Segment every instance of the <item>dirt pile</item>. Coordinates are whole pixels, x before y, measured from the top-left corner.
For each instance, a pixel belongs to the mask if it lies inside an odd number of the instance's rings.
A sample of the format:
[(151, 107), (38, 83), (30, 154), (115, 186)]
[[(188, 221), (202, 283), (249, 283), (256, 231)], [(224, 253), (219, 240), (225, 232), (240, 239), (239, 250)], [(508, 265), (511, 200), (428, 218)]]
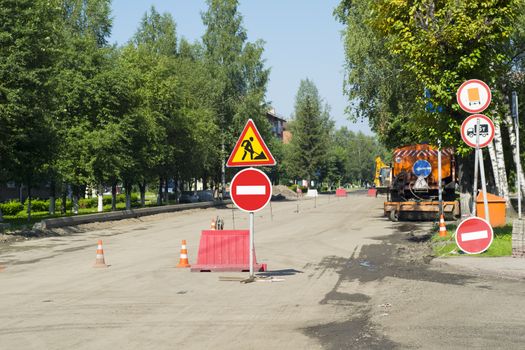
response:
[(272, 186), (272, 199), (280, 199), (293, 200), (297, 199), (297, 194), (291, 190), (286, 186), (282, 185), (278, 185), (276, 186)]

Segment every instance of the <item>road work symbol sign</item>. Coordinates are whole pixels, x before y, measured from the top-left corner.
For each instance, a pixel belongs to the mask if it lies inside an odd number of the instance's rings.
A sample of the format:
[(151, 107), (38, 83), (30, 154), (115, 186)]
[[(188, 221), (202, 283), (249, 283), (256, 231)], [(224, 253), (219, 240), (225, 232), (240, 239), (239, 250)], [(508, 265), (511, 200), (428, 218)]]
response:
[(479, 113), (483, 111), (487, 108), (491, 101), (491, 93), (490, 89), (487, 84), (480, 80), (475, 79), (471, 79), (463, 83), (460, 87), (457, 92), (457, 101), (461, 108), (465, 111), (469, 113)]
[(259, 133), (252, 119), (249, 119), (227, 162), (228, 167), (259, 166), (272, 166), (276, 164), (276, 162)]
[(479, 120), (479, 147), (482, 148), (488, 145), (494, 139), (495, 128), (494, 124), (490, 118), (482, 114), (476, 114), (468, 117), (463, 121), (461, 128), (461, 135), (464, 142), (471, 147), (476, 147), (476, 135), (478, 127), (478, 118)]
[(493, 230), (486, 220), (476, 217), (472, 217), (461, 222), (456, 231), (456, 242), (459, 248), (466, 253), (471, 254), (477, 254), (481, 253), (489, 248), (493, 240)]

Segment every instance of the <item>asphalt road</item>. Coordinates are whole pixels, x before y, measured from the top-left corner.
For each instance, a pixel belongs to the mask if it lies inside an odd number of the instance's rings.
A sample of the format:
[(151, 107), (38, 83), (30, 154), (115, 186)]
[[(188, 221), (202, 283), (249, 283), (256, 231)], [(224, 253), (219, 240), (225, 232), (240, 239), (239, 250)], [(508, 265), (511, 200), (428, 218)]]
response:
[[(225, 229), (232, 229), (234, 216), (236, 229), (248, 227), (248, 214), (226, 208), (187, 211), (110, 224), (99, 224), (71, 230), (67, 235), (29, 240), (0, 246), (0, 264), (7, 266), (0, 276), (0, 349), (366, 349), (411, 348), (434, 349), (521, 349), (525, 343), (525, 281), (471, 275), (431, 264), (427, 246), (421, 236), (430, 225), (392, 223), (382, 217), (382, 198), (370, 198), (359, 192), (344, 199), (322, 196), (316, 200), (276, 202), (255, 215), (255, 238), (258, 261), (267, 264), (271, 274), (285, 280), (281, 282), (259, 282), (247, 284), (219, 281), (219, 276), (247, 276), (246, 273), (193, 273), (186, 269), (177, 269), (181, 239), (187, 239), (190, 262), (195, 263), (201, 229), (209, 228), (211, 218), (218, 215), (225, 219)], [(97, 239), (103, 239), (107, 269), (93, 269)]]

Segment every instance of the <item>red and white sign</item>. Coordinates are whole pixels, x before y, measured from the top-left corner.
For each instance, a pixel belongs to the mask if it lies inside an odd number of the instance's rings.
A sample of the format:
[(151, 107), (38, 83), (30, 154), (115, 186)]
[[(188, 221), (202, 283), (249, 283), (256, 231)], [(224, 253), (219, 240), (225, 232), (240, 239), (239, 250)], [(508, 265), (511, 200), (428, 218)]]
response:
[(241, 171), (235, 175), (231, 182), (230, 191), (231, 198), (235, 205), (240, 209), (247, 212), (255, 212), (264, 208), (270, 200), (272, 195), (272, 188), (270, 180), (264, 172), (254, 168), (249, 168)]
[(461, 222), (456, 231), (456, 242), (459, 248), (466, 253), (471, 254), (477, 254), (481, 253), (489, 248), (493, 240), (493, 229), (487, 221), (481, 218), (476, 217), (472, 217)]
[(480, 80), (475, 79), (471, 79), (463, 83), (460, 87), (457, 92), (457, 101), (463, 111), (470, 113), (479, 113), (485, 110), (489, 105), (491, 101), (491, 93), (490, 89), (487, 84)]
[(493, 121), (488, 117), (482, 114), (477, 114), (467, 117), (463, 122), (461, 128), (461, 135), (464, 142), (471, 147), (476, 147), (476, 134), (477, 130), (478, 120), (479, 118), (479, 147), (482, 148), (488, 145), (493, 140), (495, 131), (495, 127)]

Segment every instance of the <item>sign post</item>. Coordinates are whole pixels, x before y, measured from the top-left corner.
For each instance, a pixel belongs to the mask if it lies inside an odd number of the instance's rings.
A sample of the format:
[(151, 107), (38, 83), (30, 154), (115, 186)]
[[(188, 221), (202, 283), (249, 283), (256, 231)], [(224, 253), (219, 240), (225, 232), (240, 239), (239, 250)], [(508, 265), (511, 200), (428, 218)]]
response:
[[(261, 210), (269, 203), (272, 195), (272, 189), (271, 182), (267, 175), (260, 170), (253, 168), (248, 168), (240, 171), (233, 177), (230, 188), (231, 190), (231, 198), (234, 204), (241, 210), (249, 213), (249, 269), (250, 279), (254, 279), (254, 212)], [(264, 166), (274, 166), (276, 162), (257, 129), (252, 119), (249, 119), (242, 132), (227, 162), (227, 167)]]
[(443, 207), (442, 188), (442, 164), (441, 145), (441, 141), (442, 140), (438, 139), (438, 192), (439, 210), (440, 216), (444, 214), (443, 211)]
[(520, 151), (519, 128), (519, 124), (518, 101), (518, 97), (516, 91), (512, 91), (512, 112), (515, 123), (516, 135), (516, 152), (517, 156), (515, 160), (517, 169), (517, 182), (516, 187), (517, 185), (518, 209), (518, 217), (520, 220), (522, 215), (521, 210), (521, 181), (520, 177), (522, 169), (521, 170)]
[(475, 158), (474, 179), (473, 198), (474, 204), (472, 210), (472, 215), (476, 216), (476, 202), (478, 191), (478, 165), (481, 178), (482, 191), (484, 203), (485, 217), (489, 220), (488, 204), (487, 200), (486, 189), (485, 175), (482, 151), (482, 148), (487, 146), (493, 140), (495, 127), (494, 124), (490, 118), (482, 114), (476, 114), (468, 117), (463, 121), (461, 128), (461, 135), (464, 142), (475, 149)]

